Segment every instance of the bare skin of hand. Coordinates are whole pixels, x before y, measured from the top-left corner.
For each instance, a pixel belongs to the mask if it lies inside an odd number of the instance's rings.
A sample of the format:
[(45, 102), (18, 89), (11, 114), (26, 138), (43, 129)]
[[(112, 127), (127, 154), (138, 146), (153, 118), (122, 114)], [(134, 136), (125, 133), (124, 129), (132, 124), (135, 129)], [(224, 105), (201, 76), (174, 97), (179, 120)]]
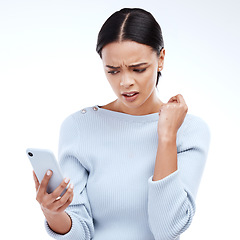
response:
[(71, 228), (72, 223), (70, 218), (64, 210), (69, 206), (73, 199), (73, 185), (71, 184), (61, 198), (60, 196), (63, 191), (67, 186), (70, 180), (66, 178), (60, 184), (53, 192), (49, 194), (46, 192), (48, 183), (53, 173), (49, 170), (45, 175), (43, 179), (40, 184), (38, 180), (34, 171), (33, 172), (33, 177), (35, 182), (36, 194), (36, 199), (39, 203), (49, 225), (53, 231), (60, 234), (64, 234), (68, 232)]
[(183, 95), (178, 94), (170, 99), (167, 103), (162, 105), (159, 112), (158, 131), (158, 145), (156, 158), (153, 179), (153, 181), (157, 181), (162, 179), (174, 172), (178, 169), (177, 162), (177, 149), (176, 142), (177, 132), (179, 128), (182, 124), (187, 113), (188, 108), (182, 96)]
[(168, 103), (162, 105), (159, 111), (158, 130), (158, 132), (159, 136), (166, 137), (175, 137), (179, 128), (182, 124), (187, 113), (188, 109), (188, 108), (182, 95), (178, 93), (178, 95), (172, 97), (168, 102)]

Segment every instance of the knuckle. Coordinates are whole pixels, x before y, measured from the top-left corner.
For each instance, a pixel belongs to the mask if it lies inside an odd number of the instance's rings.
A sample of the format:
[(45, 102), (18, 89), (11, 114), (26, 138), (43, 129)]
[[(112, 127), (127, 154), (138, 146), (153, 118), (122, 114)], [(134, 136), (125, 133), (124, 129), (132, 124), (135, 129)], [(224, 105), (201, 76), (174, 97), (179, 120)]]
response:
[(42, 197), (39, 193), (38, 191), (35, 198), (40, 204), (42, 200)]
[(70, 194), (71, 192), (72, 194), (73, 190), (70, 185), (67, 190)]
[(60, 186), (63, 190), (65, 188), (67, 184), (64, 182), (63, 181), (60, 185)]
[(61, 207), (62, 206), (64, 205), (69, 201), (65, 199), (61, 199), (60, 202)]
[(56, 199), (59, 195), (58, 193), (54, 191), (54, 192), (51, 193), (51, 197), (52, 199)]
[(40, 203), (41, 202), (39, 196), (37, 195), (36, 197), (36, 201)]
[(185, 104), (184, 103), (183, 108), (186, 112), (188, 110), (188, 106)]
[(70, 205), (71, 203), (71, 198), (69, 198), (66, 202), (66, 207)]
[(185, 110), (186, 109), (186, 105), (182, 103), (180, 103), (180, 107)]
[(69, 200), (72, 202), (74, 195), (73, 191), (71, 192), (70, 192), (69, 196)]
[(58, 204), (62, 206), (65, 202), (65, 201), (62, 196), (58, 201)]
[(166, 104), (162, 106), (161, 109), (162, 110), (169, 108), (169, 104)]

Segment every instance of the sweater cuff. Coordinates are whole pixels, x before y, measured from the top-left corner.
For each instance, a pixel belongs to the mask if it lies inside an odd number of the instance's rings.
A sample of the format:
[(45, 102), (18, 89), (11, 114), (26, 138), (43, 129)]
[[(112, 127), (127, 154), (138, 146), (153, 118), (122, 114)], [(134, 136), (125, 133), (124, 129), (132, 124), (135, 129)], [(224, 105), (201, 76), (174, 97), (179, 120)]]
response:
[(189, 193), (185, 190), (180, 178), (180, 171), (176, 169), (176, 171), (164, 178), (156, 181), (152, 181), (152, 175), (148, 180), (149, 189), (148, 196), (148, 205), (149, 225), (155, 239), (174, 239), (187, 229), (191, 223), (195, 210), (195, 205), (194, 201)]
[(154, 181), (152, 180), (153, 176), (153, 174), (148, 180), (149, 184), (157, 185), (161, 184), (165, 184), (167, 182), (172, 181), (172, 179), (176, 178), (176, 174), (177, 176), (179, 172), (178, 168), (177, 170), (170, 174), (164, 178), (163, 179)]
[(47, 232), (52, 238), (57, 239), (66, 240), (73, 239), (77, 239), (80, 235), (81, 233), (79, 231), (80, 227), (76, 224), (78, 221), (74, 215), (69, 212), (66, 211), (66, 213), (70, 216), (72, 223), (72, 224), (71, 228), (69, 232), (65, 234), (59, 234), (55, 232), (50, 228), (45, 218), (44, 222), (45, 228)]
[(160, 180), (154, 181), (152, 180), (153, 176), (151, 176), (148, 180), (149, 190), (149, 194), (150, 200), (154, 202), (158, 202), (160, 198), (164, 202), (161, 204), (166, 204), (168, 205), (172, 200), (172, 204), (176, 204), (175, 200), (176, 201), (180, 200), (181, 202), (187, 195), (187, 194), (184, 190), (183, 186), (180, 180), (180, 173), (178, 169), (177, 170), (164, 178)]

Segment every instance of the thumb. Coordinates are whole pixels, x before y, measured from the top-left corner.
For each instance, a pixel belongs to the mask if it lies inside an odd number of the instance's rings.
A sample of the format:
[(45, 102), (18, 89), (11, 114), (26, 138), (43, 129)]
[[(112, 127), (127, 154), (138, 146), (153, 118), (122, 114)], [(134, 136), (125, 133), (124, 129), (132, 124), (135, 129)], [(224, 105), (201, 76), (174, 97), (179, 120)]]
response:
[(178, 101), (177, 96), (174, 96), (170, 98), (168, 102), (169, 103), (173, 103), (174, 102), (178, 103)]

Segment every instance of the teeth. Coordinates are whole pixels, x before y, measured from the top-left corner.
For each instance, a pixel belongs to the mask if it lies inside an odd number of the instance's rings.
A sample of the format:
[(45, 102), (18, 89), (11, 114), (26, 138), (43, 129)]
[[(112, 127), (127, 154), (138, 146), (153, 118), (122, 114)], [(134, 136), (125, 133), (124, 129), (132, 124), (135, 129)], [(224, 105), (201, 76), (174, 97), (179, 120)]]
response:
[(135, 93), (131, 94), (125, 94), (128, 96), (133, 96)]

